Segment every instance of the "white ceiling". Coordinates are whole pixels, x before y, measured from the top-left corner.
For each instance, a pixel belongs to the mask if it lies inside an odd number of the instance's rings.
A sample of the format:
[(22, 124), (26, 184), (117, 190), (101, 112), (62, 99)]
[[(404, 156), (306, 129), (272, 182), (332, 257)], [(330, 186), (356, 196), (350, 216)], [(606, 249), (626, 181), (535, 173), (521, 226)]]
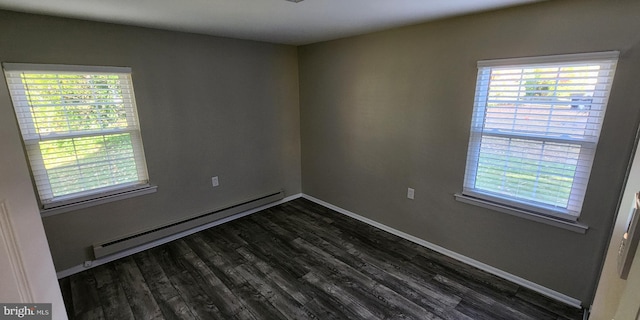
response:
[(541, 1), (543, 0), (307, 0), (297, 3), (289, 2), (285, 0), (0, 0), (0, 9), (34, 13), (164, 29), (244, 39), (296, 45), (306, 44), (345, 37), (448, 17)]

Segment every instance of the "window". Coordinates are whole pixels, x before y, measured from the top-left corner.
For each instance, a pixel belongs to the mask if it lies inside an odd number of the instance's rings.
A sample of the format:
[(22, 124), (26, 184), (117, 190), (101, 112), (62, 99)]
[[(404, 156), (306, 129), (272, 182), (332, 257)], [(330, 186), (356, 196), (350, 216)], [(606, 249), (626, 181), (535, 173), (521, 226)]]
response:
[(618, 56), (618, 52), (598, 53), (484, 61), (478, 63), (478, 73), (474, 108), (463, 191), (463, 195), (501, 206), (576, 222), (581, 210), (610, 91)]
[(148, 178), (137, 115), (130, 68), (19, 64), (5, 64), (3, 68), (26, 150), (35, 185), (43, 208), (47, 209), (131, 191), (147, 186)]

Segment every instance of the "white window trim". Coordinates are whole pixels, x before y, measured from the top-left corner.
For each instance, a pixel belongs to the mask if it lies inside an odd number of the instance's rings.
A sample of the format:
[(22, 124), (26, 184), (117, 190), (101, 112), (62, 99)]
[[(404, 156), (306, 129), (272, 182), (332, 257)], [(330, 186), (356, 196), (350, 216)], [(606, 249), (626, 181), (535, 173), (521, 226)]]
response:
[(520, 209), (477, 198), (464, 194), (457, 193), (453, 195), (457, 201), (468, 204), (473, 205), (511, 215), (533, 221), (557, 227), (578, 233), (585, 234), (589, 227), (586, 225), (577, 221), (569, 221), (553, 217), (546, 216), (541, 214)]
[[(88, 207), (156, 192), (157, 186), (149, 184), (146, 161), (142, 144), (141, 132), (138, 120), (137, 108), (132, 86), (131, 90), (133, 119), (136, 123), (130, 123), (128, 127), (102, 131), (77, 133), (73, 132), (61, 134), (50, 134), (44, 137), (35, 133), (35, 124), (27, 123), (27, 129), (35, 134), (29, 135), (22, 134), (23, 141), (26, 146), (37, 144), (41, 141), (89, 136), (96, 134), (107, 134), (128, 133), (139, 137), (132, 140), (133, 148), (140, 151), (138, 162), (144, 163), (136, 165), (137, 170), (147, 179), (143, 182), (134, 182), (110, 186), (65, 196), (56, 197), (55, 199), (46, 201), (39, 199), (41, 207), (41, 215), (44, 217)], [(129, 67), (97, 66), (42, 64), (18, 63), (1, 63), (5, 72), (23, 72), (80, 73), (103, 74), (131, 74), (133, 70)]]
[(56, 206), (49, 206), (42, 209), (40, 211), (42, 217), (46, 217), (90, 207), (112, 202), (149, 194), (157, 192), (157, 186), (148, 184), (137, 185), (127, 188), (114, 189), (114, 190), (90, 196), (65, 203), (56, 203)]
[[(476, 172), (467, 172), (471, 167), (468, 163), (465, 167), (465, 177), (463, 191), (454, 195), (457, 201), (482, 207), (562, 228), (584, 234), (589, 227), (577, 221), (580, 216), (566, 210), (559, 210), (553, 207), (545, 208), (544, 205), (534, 206), (528, 204), (510, 200), (500, 195), (495, 196), (490, 193), (467, 188), (472, 185), (476, 178)], [(588, 62), (592, 60), (617, 60), (619, 56), (619, 51), (573, 54), (549, 56), (502, 59), (479, 61), (477, 65), (479, 69), (489, 67), (503, 67), (542, 63), (546, 65), (553, 64), (562, 64), (570, 62)], [(578, 176), (574, 177), (586, 185), (588, 181), (594, 156), (597, 141), (577, 140), (572, 143), (583, 145), (591, 145), (591, 154), (580, 153), (579, 162), (589, 161), (587, 177)], [(479, 108), (486, 108), (486, 94), (484, 102), (476, 96), (473, 110), (474, 115), (471, 127), (472, 138), (475, 131), (482, 135), (482, 128), (484, 124), (484, 118), (475, 116)], [(484, 78), (488, 81), (489, 75), (479, 72), (475, 88), (479, 87), (478, 82)], [(469, 150), (480, 148), (480, 143), (471, 144), (471, 138)], [(523, 137), (523, 138), (536, 140), (536, 137)], [(471, 157), (467, 153), (467, 162), (471, 161)], [(576, 197), (572, 189), (570, 198)], [(554, 139), (544, 138), (546, 142)], [(562, 139), (564, 143), (570, 139)], [(615, 73), (615, 66), (611, 71)], [(584, 158), (591, 158), (590, 161)], [(493, 134), (488, 131), (488, 135)], [(477, 165), (473, 167), (477, 170)]]

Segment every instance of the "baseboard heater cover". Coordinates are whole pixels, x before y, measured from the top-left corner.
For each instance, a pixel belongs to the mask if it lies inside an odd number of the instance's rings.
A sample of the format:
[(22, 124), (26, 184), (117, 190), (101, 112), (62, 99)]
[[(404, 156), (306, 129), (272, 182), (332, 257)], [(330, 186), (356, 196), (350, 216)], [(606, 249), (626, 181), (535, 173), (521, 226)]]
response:
[(223, 207), (207, 213), (197, 215), (144, 230), (112, 240), (99, 243), (93, 245), (93, 252), (96, 259), (106, 256), (172, 235), (220, 219), (270, 203), (280, 200), (284, 198), (284, 190), (271, 193), (253, 198), (249, 200)]

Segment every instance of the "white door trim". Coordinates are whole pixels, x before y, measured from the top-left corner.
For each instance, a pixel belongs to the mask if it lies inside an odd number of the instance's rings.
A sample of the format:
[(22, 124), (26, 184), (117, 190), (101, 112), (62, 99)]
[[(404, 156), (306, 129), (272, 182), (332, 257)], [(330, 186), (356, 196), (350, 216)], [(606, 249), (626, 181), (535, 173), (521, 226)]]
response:
[(10, 263), (15, 282), (16, 287), (20, 296), (21, 301), (30, 303), (34, 301), (32, 292), (29, 283), (24, 262), (22, 258), (13, 225), (5, 202), (0, 202), (0, 236), (2, 239), (2, 243), (8, 255), (8, 259)]

